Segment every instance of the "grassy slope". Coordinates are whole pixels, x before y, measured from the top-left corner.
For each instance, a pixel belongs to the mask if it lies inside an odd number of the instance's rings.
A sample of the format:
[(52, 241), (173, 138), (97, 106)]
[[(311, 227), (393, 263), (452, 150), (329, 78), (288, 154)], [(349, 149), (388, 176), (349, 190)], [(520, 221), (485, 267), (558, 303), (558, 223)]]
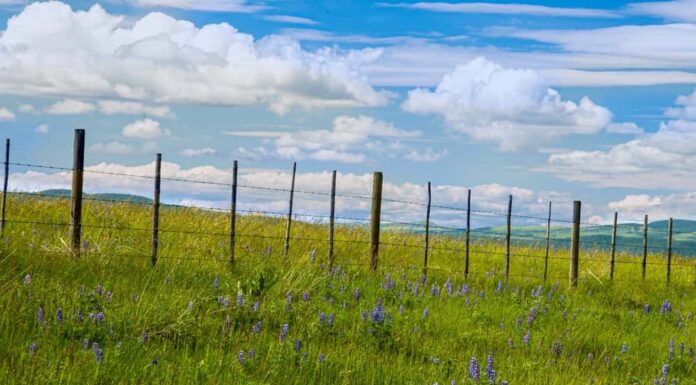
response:
[[(498, 379), (514, 384), (648, 384), (668, 362), (670, 379), (678, 378), (680, 384), (695, 384), (696, 370), (689, 348), (696, 345), (691, 314), (696, 308), (693, 265), (675, 267), (672, 287), (665, 287), (661, 255), (650, 255), (647, 283), (639, 285), (640, 269), (632, 256), (620, 255), (615, 283), (608, 282), (606, 256), (603, 252), (583, 252), (580, 288), (570, 291), (566, 288), (567, 250), (553, 250), (549, 268), (551, 278), (540, 296), (530, 294), (541, 282), (542, 250), (514, 245), (514, 251), (525, 256), (513, 256), (510, 280), (496, 293), (503, 262), (501, 245), (475, 239), (471, 262), (472, 275), (466, 282), (461, 274), (462, 254), (453, 250), (455, 239), (434, 237), (427, 284), (419, 285), (422, 235), (384, 233), (379, 272), (366, 272), (367, 233), (361, 228), (338, 228), (337, 269), (333, 273), (322, 268), (326, 255), (325, 226), (297, 222), (293, 235), (310, 240), (294, 240), (287, 261), (279, 254), (284, 228), (282, 220), (246, 216), (239, 219), (238, 262), (232, 269), (227, 265), (227, 218), (215, 213), (168, 208), (162, 212), (162, 254), (156, 270), (148, 266), (150, 208), (136, 205), (108, 205), (92, 202), (85, 207), (87, 252), (79, 260), (65, 254), (66, 227), (8, 223), (6, 241), (0, 249), (0, 307), (7, 310), (0, 314), (0, 380), (9, 384), (68, 383), (170, 383), (331, 384), (335, 383), (400, 384), (467, 383), (467, 366), (474, 355), (484, 368), (487, 354), (493, 354)], [(64, 199), (42, 200), (10, 198), (9, 218), (67, 223), (69, 212)], [(370, 312), (380, 297), (392, 322), (382, 324), (362, 321), (361, 310)], [(84, 338), (98, 342), (104, 353), (104, 361), (97, 365), (94, 352), (81, 349)], [(444, 284), (449, 277), (455, 289), (466, 283), (471, 287), (467, 295), (448, 295)], [(336, 315), (333, 327), (318, 323), (319, 312)], [(87, 313), (105, 312), (103, 325), (88, 320)], [(239, 364), (237, 354), (254, 349), (255, 357)], [(661, 315), (658, 308), (668, 298), (675, 311)], [(397, 282), (394, 289), (381, 288), (387, 273)], [(281, 324), (290, 325), (286, 343), (279, 342)], [(675, 338), (675, 358), (668, 360), (669, 338)], [(527, 323), (531, 307), (540, 308), (533, 324)], [(93, 226), (134, 227), (143, 231), (116, 230)], [(252, 325), (261, 320), (262, 333), (252, 334)], [(238, 308), (235, 302), (239, 292), (244, 293), (244, 305)], [(39, 307), (45, 311), (44, 324), (36, 321)], [(86, 315), (83, 324), (74, 319), (79, 309)], [(169, 230), (197, 231), (210, 234), (180, 234)], [(59, 307), (66, 318), (61, 324), (55, 319)], [(219, 297), (230, 297), (230, 307), (219, 304)], [(430, 294), (433, 285), (443, 291), (438, 298)], [(563, 346), (561, 354), (551, 352), (555, 342)], [(303, 340), (299, 354), (293, 347), (295, 339)], [(528, 330), (532, 339), (528, 346), (521, 339)], [(359, 301), (352, 298), (355, 287), (362, 291)], [(318, 261), (310, 262), (310, 250), (316, 250)], [(219, 289), (212, 288), (213, 277), (219, 276)], [(39, 344), (35, 353), (29, 354), (30, 343)], [(31, 284), (23, 285), (24, 275), (31, 274)], [(643, 313), (644, 303), (652, 306), (650, 314)], [(287, 294), (292, 296), (290, 311), (286, 308)], [(258, 299), (260, 311), (248, 307)], [(327, 358), (322, 364), (317, 361), (322, 352)], [(678, 349), (682, 341), (686, 348), (683, 354)], [(148, 342), (139, 342), (146, 331)], [(625, 341), (629, 352), (620, 352)], [(305, 291), (311, 300), (301, 301)], [(109, 302), (104, 291), (113, 293)], [(102, 295), (94, 290), (103, 285)]]

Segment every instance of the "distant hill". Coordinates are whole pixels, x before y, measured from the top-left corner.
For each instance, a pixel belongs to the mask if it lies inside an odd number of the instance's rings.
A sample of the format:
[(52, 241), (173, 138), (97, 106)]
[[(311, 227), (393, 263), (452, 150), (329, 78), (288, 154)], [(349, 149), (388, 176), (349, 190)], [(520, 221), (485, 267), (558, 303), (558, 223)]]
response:
[[(95, 198), (99, 199), (119, 201), (135, 203), (150, 204), (152, 203), (152, 199), (145, 197), (130, 194), (108, 193), (96, 193), (94, 194), (84, 194), (84, 198)], [(39, 192), (39, 194), (45, 195), (56, 196), (64, 196), (68, 197), (71, 196), (71, 191), (67, 189), (50, 189)]]

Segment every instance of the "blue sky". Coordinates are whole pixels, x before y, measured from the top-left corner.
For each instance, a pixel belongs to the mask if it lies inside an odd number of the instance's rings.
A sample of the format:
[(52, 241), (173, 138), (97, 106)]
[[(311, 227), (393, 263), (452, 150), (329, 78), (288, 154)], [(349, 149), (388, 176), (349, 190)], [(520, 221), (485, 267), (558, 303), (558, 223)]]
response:
[[(232, 160), (239, 159), (249, 183), (284, 186), (292, 160), (299, 162), (300, 182), (316, 189), (324, 171), (339, 169), (345, 191), (369, 191), (361, 184), (371, 171), (382, 170), (395, 198), (422, 200), (422, 185), (429, 180), (443, 187), (440, 202), (461, 206), (465, 189), (473, 187), (481, 207), (500, 209), (509, 193), (520, 195), (518, 212), (541, 215), (549, 198), (569, 209), (572, 199), (584, 200), (587, 220), (605, 223), (617, 209), (625, 220), (638, 220), (645, 212), (657, 219), (671, 216), (696, 219), (696, 41), (696, 1), (625, 2), (613, 1), (444, 2), (144, 0), (71, 1), (46, 3), (0, 0), (0, 129), (13, 140), (13, 160), (44, 164), (69, 165), (73, 128), (87, 128), (88, 164), (96, 168), (115, 168), (125, 172), (148, 171), (155, 152), (163, 152), (170, 175), (226, 180)], [(17, 169), (13, 175), (14, 188), (38, 190), (67, 184), (67, 175)], [(223, 205), (226, 197), (223, 191), (191, 191), (183, 188), (170, 190), (169, 200)], [(146, 193), (146, 186), (95, 179), (88, 189)], [(279, 206), (285, 198), (267, 204)]]

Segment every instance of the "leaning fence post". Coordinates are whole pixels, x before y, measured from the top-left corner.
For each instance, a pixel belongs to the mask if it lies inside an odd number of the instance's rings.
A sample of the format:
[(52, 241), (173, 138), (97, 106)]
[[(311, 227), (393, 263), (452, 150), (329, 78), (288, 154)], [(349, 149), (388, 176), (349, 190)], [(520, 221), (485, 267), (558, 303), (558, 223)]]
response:
[(617, 230), (618, 212), (614, 212), (614, 218), (612, 230), (611, 247), (610, 271), (610, 280), (613, 280), (614, 276), (615, 268), (616, 244), (617, 238)]
[(373, 182), (372, 201), (370, 223), (370, 237), (369, 241), (370, 255), (370, 267), (374, 272), (377, 268), (379, 249), (380, 226), (382, 191), (383, 176), (381, 172), (374, 172), (373, 177)]
[(667, 255), (666, 278), (667, 285), (669, 284), (671, 279), (671, 273), (672, 251), (672, 239), (673, 223), (673, 219), (669, 217), (668, 226), (668, 236)]
[(233, 164), (232, 187), (231, 196), (230, 219), (230, 236), (229, 243), (230, 261), (230, 265), (234, 265), (235, 261), (236, 221), (236, 212), (237, 190), (238, 168), (238, 161), (234, 160)]
[(506, 280), (509, 276), (510, 266), (510, 251), (511, 229), (511, 223), (512, 201), (513, 197), (511, 194), (509, 198), (507, 214), (506, 240), (505, 241), (506, 246), (505, 257), (505, 268), (504, 272)]
[(547, 279), (548, 267), (549, 254), (550, 248), (551, 223), (552, 203), (551, 201), (549, 201), (547, 226), (546, 245), (544, 265), (544, 273), (543, 277), (544, 281)]
[(336, 187), (336, 178), (337, 174), (336, 170), (333, 170), (332, 175), (330, 205), (329, 230), (329, 244), (328, 249), (329, 269), (333, 268), (334, 258), (334, 242), (335, 220), (335, 209)]
[(284, 248), (284, 257), (288, 257), (290, 243), (291, 227), (292, 221), (293, 203), (295, 182), (296, 172), (296, 162), (293, 162), (293, 167), (292, 172), (290, 193), (289, 200), (289, 206), (286, 226), (286, 230)]
[(572, 234), (571, 251), (570, 267), (569, 282), (571, 287), (576, 287), (578, 282), (579, 253), (580, 228), (581, 208), (581, 201), (574, 201)]
[(6, 220), (6, 204), (8, 184), (9, 172), (10, 141), (9, 137), (6, 141), (4, 169), (4, 180), (3, 185), (2, 204), (0, 216), (0, 237), (4, 237), (4, 231)]
[(156, 265), (158, 257), (159, 235), (158, 237), (159, 229), (159, 219), (160, 197), (161, 173), (161, 153), (156, 154), (154, 190), (153, 205), (153, 219), (152, 234), (151, 257), (151, 264), (153, 268)]
[(80, 252), (82, 213), (83, 184), (84, 162), (85, 136), (85, 129), (76, 129), (74, 135), (73, 167), (72, 174), (71, 207), (71, 245), (73, 254), (79, 256)]
[(430, 217), (431, 207), (431, 182), (428, 182), (427, 187), (427, 204), (426, 209), (425, 232), (425, 240), (424, 251), (423, 272), (423, 276), (427, 275), (428, 258), (429, 244)]
[(471, 220), (470, 222), (471, 214), (471, 189), (468, 189), (467, 196), (467, 210), (466, 223), (465, 246), (465, 263), (464, 272), (465, 278), (468, 278), (469, 270), (470, 243), (470, 234)]
[(648, 215), (646, 214), (644, 218), (643, 235), (643, 245), (642, 268), (642, 279), (645, 280), (646, 276), (647, 257), (648, 253)]

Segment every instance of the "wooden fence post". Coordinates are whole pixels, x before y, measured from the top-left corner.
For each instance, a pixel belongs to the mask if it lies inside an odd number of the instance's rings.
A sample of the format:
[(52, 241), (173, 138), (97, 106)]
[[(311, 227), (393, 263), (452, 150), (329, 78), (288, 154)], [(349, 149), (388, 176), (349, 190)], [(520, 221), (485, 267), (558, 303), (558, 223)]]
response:
[(573, 218), (572, 237), (569, 282), (571, 287), (577, 287), (578, 281), (579, 259), (580, 222), (581, 214), (581, 201), (574, 201)]
[(467, 208), (466, 223), (465, 246), (465, 263), (464, 272), (465, 278), (468, 278), (469, 273), (470, 253), (470, 243), (471, 211), (471, 189), (468, 189), (467, 194)]
[(673, 223), (673, 219), (669, 217), (668, 226), (668, 238), (667, 255), (666, 278), (667, 285), (669, 284), (671, 279), (671, 273), (672, 251), (672, 241)]
[(371, 270), (376, 271), (378, 263), (379, 245), (380, 232), (381, 210), (383, 176), (382, 172), (374, 172), (373, 177), (373, 182), (372, 201), (370, 223), (370, 237), (369, 241), (370, 255), (370, 266)]
[(76, 129), (74, 135), (72, 182), (71, 199), (71, 241), (72, 253), (78, 257), (80, 253), (82, 214), (83, 183), (84, 165), (85, 133), (85, 129)]
[(284, 251), (283, 255), (287, 259), (289, 250), (290, 243), (291, 229), (293, 208), (294, 190), (295, 185), (296, 169), (296, 162), (293, 162), (293, 165), (291, 181), (291, 186), (289, 200), (289, 206), (286, 226), (286, 230), (284, 247)]
[(544, 265), (544, 271), (543, 278), (546, 282), (548, 271), (548, 264), (550, 248), (551, 223), (552, 206), (552, 202), (549, 200), (548, 211), (547, 230), (546, 241), (546, 245)]
[(431, 207), (431, 182), (428, 182), (427, 187), (427, 205), (426, 209), (425, 232), (425, 240), (424, 251), (423, 272), (423, 276), (427, 275), (428, 258), (429, 244), (430, 217)]
[(611, 245), (610, 270), (610, 280), (614, 279), (615, 266), (616, 248), (618, 220), (618, 212), (614, 212), (614, 218), (612, 230)]
[(230, 234), (229, 245), (230, 261), (230, 265), (234, 265), (235, 261), (236, 225), (236, 208), (237, 194), (238, 172), (238, 161), (234, 160), (233, 164), (232, 187), (231, 196), (230, 219)]
[(504, 272), (506, 280), (509, 276), (510, 266), (510, 252), (511, 230), (511, 222), (512, 202), (513, 196), (510, 194), (509, 199), (507, 214), (506, 240), (505, 241), (506, 248), (505, 255), (505, 268)]
[(646, 214), (644, 218), (643, 235), (643, 246), (642, 269), (642, 279), (645, 280), (646, 276), (647, 259), (648, 251), (648, 215)]
[(329, 270), (333, 267), (334, 261), (334, 242), (335, 220), (335, 209), (336, 187), (336, 178), (337, 174), (336, 170), (333, 170), (332, 175), (330, 205), (329, 230), (329, 244), (328, 248)]
[(9, 172), (9, 167), (10, 145), (10, 141), (9, 137), (6, 141), (5, 151), (4, 174), (3, 188), (2, 199), (2, 204), (0, 216), (0, 237), (4, 237), (4, 232), (6, 221), (6, 204), (7, 195)]
[(155, 267), (158, 257), (159, 235), (159, 218), (160, 198), (161, 176), (161, 161), (162, 153), (156, 154), (154, 187), (153, 206), (153, 218), (152, 233), (151, 256), (151, 263), (152, 267)]

